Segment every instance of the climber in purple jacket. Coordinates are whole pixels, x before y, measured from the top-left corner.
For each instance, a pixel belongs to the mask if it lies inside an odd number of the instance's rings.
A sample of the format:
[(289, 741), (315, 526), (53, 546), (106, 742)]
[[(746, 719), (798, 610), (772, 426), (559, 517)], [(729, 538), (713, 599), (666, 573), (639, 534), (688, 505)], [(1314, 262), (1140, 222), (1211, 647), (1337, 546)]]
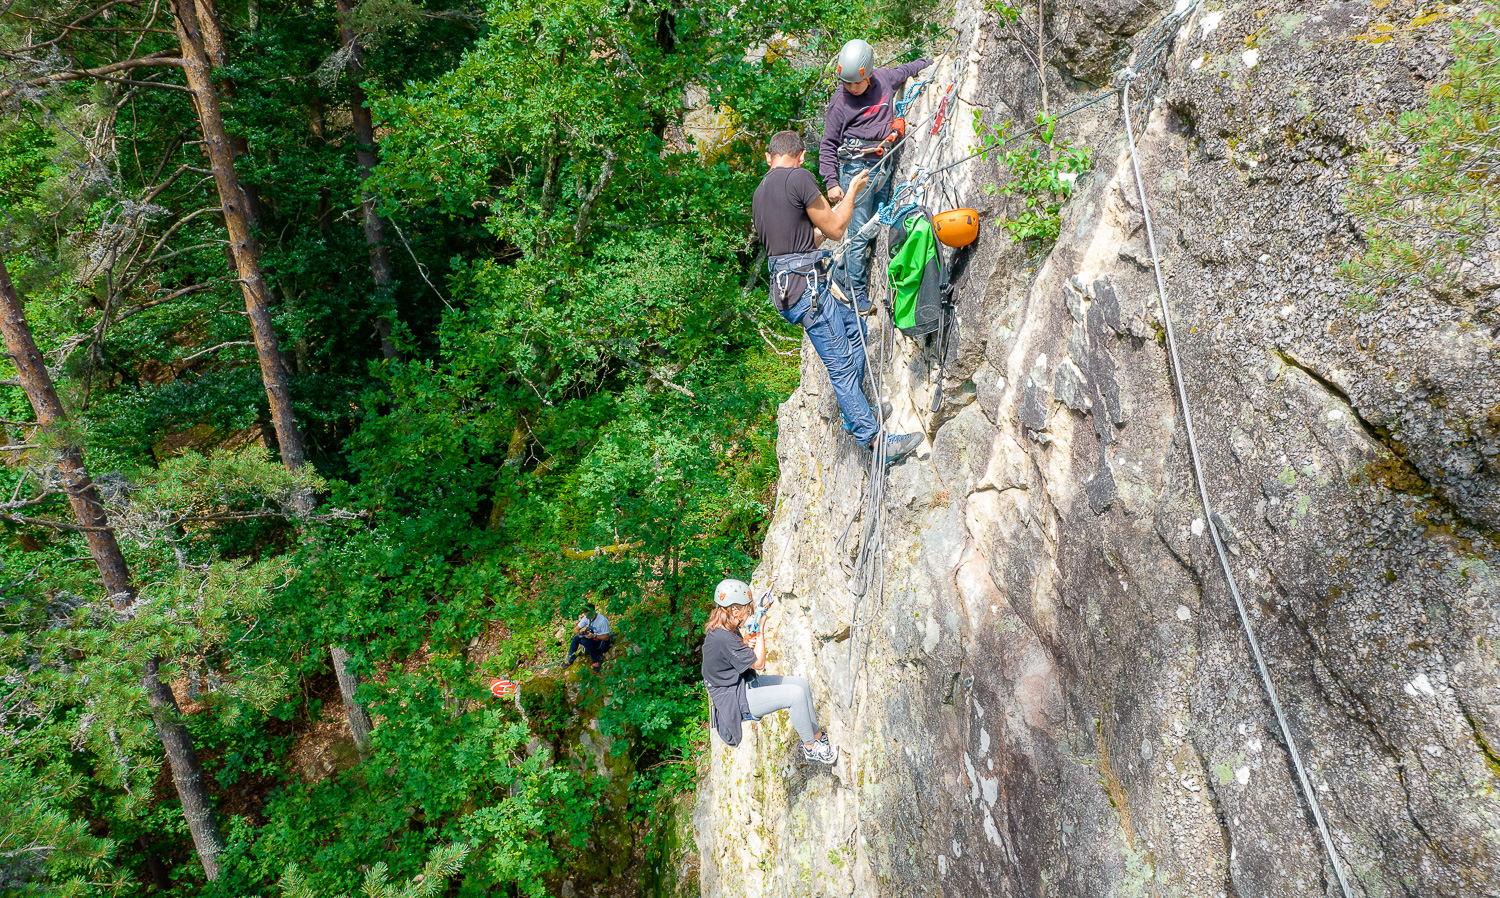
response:
[[(859, 173), (872, 170), (882, 158), (879, 150), (893, 132), (895, 93), (907, 79), (933, 64), (931, 60), (921, 59), (893, 68), (875, 69), (873, 50), (865, 40), (855, 39), (845, 44), (838, 57), (839, 84), (828, 105), (819, 157), (819, 171), (828, 190), (828, 200), (836, 204)], [(870, 175), (870, 184), (857, 200), (847, 232), (850, 236), (841, 271), (835, 273), (832, 287), (863, 314), (871, 309), (868, 293), (868, 257), (874, 243), (873, 234), (859, 235), (863, 226), (889, 198), (893, 163)]]

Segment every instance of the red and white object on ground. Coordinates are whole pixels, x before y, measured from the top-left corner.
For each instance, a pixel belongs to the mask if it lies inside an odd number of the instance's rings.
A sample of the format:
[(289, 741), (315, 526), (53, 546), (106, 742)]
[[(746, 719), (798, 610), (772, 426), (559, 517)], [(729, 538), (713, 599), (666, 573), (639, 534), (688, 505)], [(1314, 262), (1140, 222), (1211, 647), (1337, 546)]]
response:
[(502, 698), (508, 695), (519, 695), (520, 684), (512, 680), (500, 678), (496, 678), (491, 681), (490, 690), (493, 695), (498, 698)]

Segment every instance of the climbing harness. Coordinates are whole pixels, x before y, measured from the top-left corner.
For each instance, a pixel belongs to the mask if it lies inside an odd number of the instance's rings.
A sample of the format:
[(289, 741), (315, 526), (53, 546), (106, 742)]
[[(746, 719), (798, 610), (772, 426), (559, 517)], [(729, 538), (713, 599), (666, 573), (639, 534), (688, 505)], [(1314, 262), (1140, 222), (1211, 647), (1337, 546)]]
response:
[(784, 306), (789, 309), (799, 300), (785, 301), (792, 276), (802, 276), (806, 282), (802, 295), (810, 296), (809, 307), (802, 320), (816, 323), (821, 312), (821, 296), (830, 276), (831, 254), (821, 249), (808, 252), (777, 255), (767, 259), (773, 306), (779, 310)]

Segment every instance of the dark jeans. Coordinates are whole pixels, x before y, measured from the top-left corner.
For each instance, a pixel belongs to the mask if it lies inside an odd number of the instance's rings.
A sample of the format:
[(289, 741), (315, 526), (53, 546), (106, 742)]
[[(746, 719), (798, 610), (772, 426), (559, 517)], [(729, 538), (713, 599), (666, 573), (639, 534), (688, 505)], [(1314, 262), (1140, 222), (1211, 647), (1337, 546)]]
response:
[(582, 647), (590, 659), (592, 664), (596, 666), (601, 663), (604, 654), (610, 646), (612, 641), (608, 636), (601, 639), (595, 639), (576, 634), (572, 639), (567, 660), (568, 665), (572, 663), (578, 649)]
[(791, 324), (802, 324), (814, 349), (825, 364), (840, 409), (849, 423), (854, 438), (862, 445), (868, 445), (877, 434), (879, 429), (870, 404), (863, 390), (863, 382), (866, 371), (866, 356), (861, 337), (865, 325), (856, 312), (828, 295), (822, 296), (818, 321), (802, 321), (810, 307), (813, 287), (809, 286), (800, 299), (789, 310), (779, 313)]
[[(846, 248), (841, 271), (835, 271), (841, 290), (845, 287), (845, 276), (855, 295), (849, 299), (858, 303), (862, 309), (868, 307), (869, 260), (879, 234), (878, 228), (862, 240), (856, 236), (865, 223), (875, 216), (880, 205), (890, 201), (893, 165), (888, 165), (871, 175), (871, 180), (855, 203), (847, 232), (851, 237)], [(839, 185), (846, 193), (850, 183), (860, 172), (870, 170), (880, 161), (880, 156), (845, 160), (841, 162), (839, 172)]]

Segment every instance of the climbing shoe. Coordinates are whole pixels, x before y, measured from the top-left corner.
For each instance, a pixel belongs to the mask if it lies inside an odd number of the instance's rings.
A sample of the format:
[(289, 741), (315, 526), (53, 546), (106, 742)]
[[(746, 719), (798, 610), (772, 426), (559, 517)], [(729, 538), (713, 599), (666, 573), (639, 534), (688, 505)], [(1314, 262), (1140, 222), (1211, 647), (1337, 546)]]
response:
[(924, 438), (921, 434), (893, 434), (885, 436), (886, 446), (886, 465), (892, 465), (911, 454), (919, 448)]
[(834, 764), (838, 758), (837, 750), (830, 742), (826, 733), (814, 743), (812, 748), (804, 747), (804, 756), (806, 760), (827, 764)]

